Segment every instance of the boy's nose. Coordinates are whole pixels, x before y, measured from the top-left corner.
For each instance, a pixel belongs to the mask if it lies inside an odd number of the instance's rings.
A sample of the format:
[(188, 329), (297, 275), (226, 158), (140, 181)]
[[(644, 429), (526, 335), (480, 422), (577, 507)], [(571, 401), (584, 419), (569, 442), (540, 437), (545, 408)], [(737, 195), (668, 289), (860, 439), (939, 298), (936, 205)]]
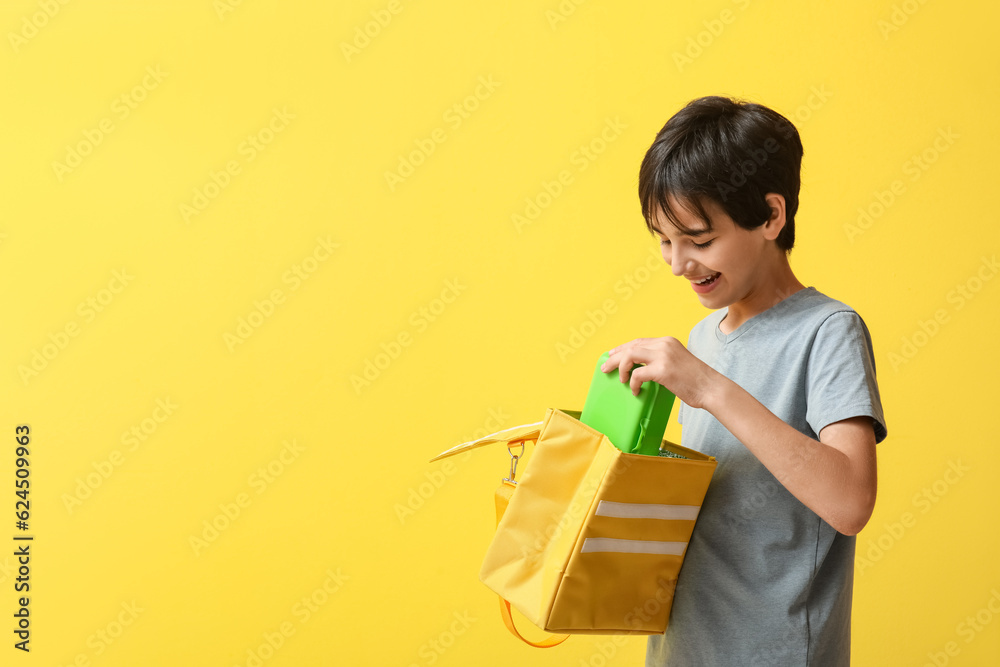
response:
[[(678, 247), (674, 247), (671, 251), (671, 258), (670, 262), (672, 273), (676, 276), (681, 276), (687, 274), (692, 267), (689, 265), (692, 263), (686, 254)], [(682, 244), (674, 244), (675, 246), (679, 246)]]

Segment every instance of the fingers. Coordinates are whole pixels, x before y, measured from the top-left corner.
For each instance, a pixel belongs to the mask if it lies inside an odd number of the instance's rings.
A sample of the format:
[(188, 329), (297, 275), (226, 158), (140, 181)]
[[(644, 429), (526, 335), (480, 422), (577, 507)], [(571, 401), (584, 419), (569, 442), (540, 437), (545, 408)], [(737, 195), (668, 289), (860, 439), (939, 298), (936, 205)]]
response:
[(660, 338), (638, 338), (608, 350), (608, 360), (601, 365), (601, 372), (608, 373), (617, 368), (620, 382), (629, 384), (633, 396), (639, 396), (643, 382), (651, 381), (656, 382), (668, 388), (674, 385), (677, 373), (691, 354), (681, 342), (675, 338), (667, 336)]
[(634, 365), (634, 362), (626, 357), (619, 364), (619, 377), (621, 382), (624, 383), (629, 381), (630, 375)]
[(600, 365), (602, 372), (608, 372), (617, 367), (618, 367), (621, 361), (621, 353), (626, 352), (635, 341), (631, 341), (610, 349), (608, 351), (609, 359)]
[(619, 372), (619, 378), (622, 383), (627, 383), (631, 382), (630, 378), (635, 376), (635, 373), (639, 368), (638, 364), (646, 363), (646, 354), (648, 351), (641, 347), (634, 344), (636, 340), (629, 344), (628, 349), (621, 350), (616, 354), (617, 358), (612, 366), (617, 365)]
[(608, 352), (609, 355), (613, 355), (617, 352), (625, 351), (639, 345), (643, 345), (654, 339), (644, 338), (637, 338), (623, 344), (612, 348)]
[[(634, 383), (629, 379), (635, 377), (635, 371), (639, 368), (638, 364), (648, 364), (657, 351), (651, 347), (657, 339), (643, 338), (638, 338), (608, 350), (608, 360), (601, 365), (601, 371), (606, 373), (618, 367), (620, 382), (625, 383)], [(633, 394), (637, 394), (643, 380), (639, 380), (638, 384), (633, 384)]]
[(630, 389), (633, 396), (638, 396), (641, 390), (642, 385), (645, 381), (639, 374), (638, 370), (642, 370), (637, 368), (637, 372), (633, 373), (629, 382)]

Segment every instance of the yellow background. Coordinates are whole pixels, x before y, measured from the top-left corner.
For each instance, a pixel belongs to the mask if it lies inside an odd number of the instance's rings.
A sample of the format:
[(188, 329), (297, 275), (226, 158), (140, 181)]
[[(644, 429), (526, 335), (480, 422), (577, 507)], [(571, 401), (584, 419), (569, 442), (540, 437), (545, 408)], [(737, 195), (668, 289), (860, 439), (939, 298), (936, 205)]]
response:
[[(641, 219), (636, 194), (639, 161), (662, 124), (688, 100), (706, 94), (732, 94), (770, 105), (794, 120), (806, 146), (794, 268), (802, 281), (857, 308), (872, 331), (890, 436), (881, 446), (877, 511), (858, 541), (852, 652), (858, 665), (995, 665), (1000, 651), (998, 572), (995, 325), (1000, 289), (988, 266), (1000, 246), (996, 207), (999, 10), (994, 3), (717, 1), (701, 3), (528, 1), (495, 3), (392, 1), (332, 3), (11, 0), (0, 5), (0, 114), (0, 311), (3, 315), (0, 510), (0, 664), (255, 665), (302, 665), (642, 665), (645, 638), (577, 637), (557, 649), (531, 650), (509, 637), (477, 572), (493, 527), (492, 491), (507, 464), (504, 451), (481, 450), (443, 466), (429, 457), (478, 433), (541, 419), (546, 407), (581, 408), (596, 358), (611, 346), (642, 336), (685, 336), (707, 311), (663, 265)], [(31, 428), (31, 654), (13, 649), (14, 427), (26, 422)], [(533, 212), (526, 199), (544, 205), (525, 226), (512, 217)], [(879, 213), (861, 228), (858, 209)], [(413, 172), (390, 184), (403, 161)]]

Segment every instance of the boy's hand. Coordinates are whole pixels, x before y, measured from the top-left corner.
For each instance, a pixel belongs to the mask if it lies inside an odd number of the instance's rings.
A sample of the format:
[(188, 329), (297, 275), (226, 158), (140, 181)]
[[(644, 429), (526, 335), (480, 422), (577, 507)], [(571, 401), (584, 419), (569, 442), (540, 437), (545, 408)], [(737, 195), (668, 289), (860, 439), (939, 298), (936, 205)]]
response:
[[(621, 382), (629, 382), (633, 395), (637, 395), (643, 382), (652, 380), (664, 386), (687, 405), (696, 408), (703, 408), (720, 375), (713, 369), (689, 352), (681, 342), (672, 337), (656, 338), (638, 338), (610, 350), (608, 360), (601, 367), (602, 372), (608, 372), (615, 368), (619, 368)], [(629, 372), (638, 362), (644, 365), (633, 370), (629, 380)]]

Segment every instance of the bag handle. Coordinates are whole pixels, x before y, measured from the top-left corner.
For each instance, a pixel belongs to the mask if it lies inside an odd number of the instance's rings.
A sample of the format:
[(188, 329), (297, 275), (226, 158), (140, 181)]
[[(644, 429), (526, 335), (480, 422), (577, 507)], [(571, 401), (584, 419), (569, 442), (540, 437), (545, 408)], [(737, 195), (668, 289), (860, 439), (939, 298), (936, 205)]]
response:
[[(506, 428), (478, 439), (461, 443), (431, 458), (428, 462), (433, 462), (493, 443), (505, 443), (510, 447), (526, 441), (535, 441), (540, 433), (543, 421)], [(564, 410), (559, 410), (574, 418), (579, 419), (582, 411)]]
[[(512, 614), (511, 604), (501, 596), (498, 596), (499, 600), (502, 620), (509, 631), (515, 636), (530, 646), (537, 648), (548, 648), (556, 646), (568, 639), (570, 635), (553, 635), (538, 642), (532, 641), (523, 636), (516, 628)], [(497, 489), (495, 493), (496, 515), (496, 520), (498, 524), (506, 510), (510, 499), (516, 488), (516, 482), (512, 479), (505, 479)]]
[(505, 443), (510, 447), (528, 440), (536, 440), (543, 422), (539, 421), (534, 423), (511, 427), (483, 437), (478, 439), (459, 444), (431, 458), (429, 463), (493, 443)]

